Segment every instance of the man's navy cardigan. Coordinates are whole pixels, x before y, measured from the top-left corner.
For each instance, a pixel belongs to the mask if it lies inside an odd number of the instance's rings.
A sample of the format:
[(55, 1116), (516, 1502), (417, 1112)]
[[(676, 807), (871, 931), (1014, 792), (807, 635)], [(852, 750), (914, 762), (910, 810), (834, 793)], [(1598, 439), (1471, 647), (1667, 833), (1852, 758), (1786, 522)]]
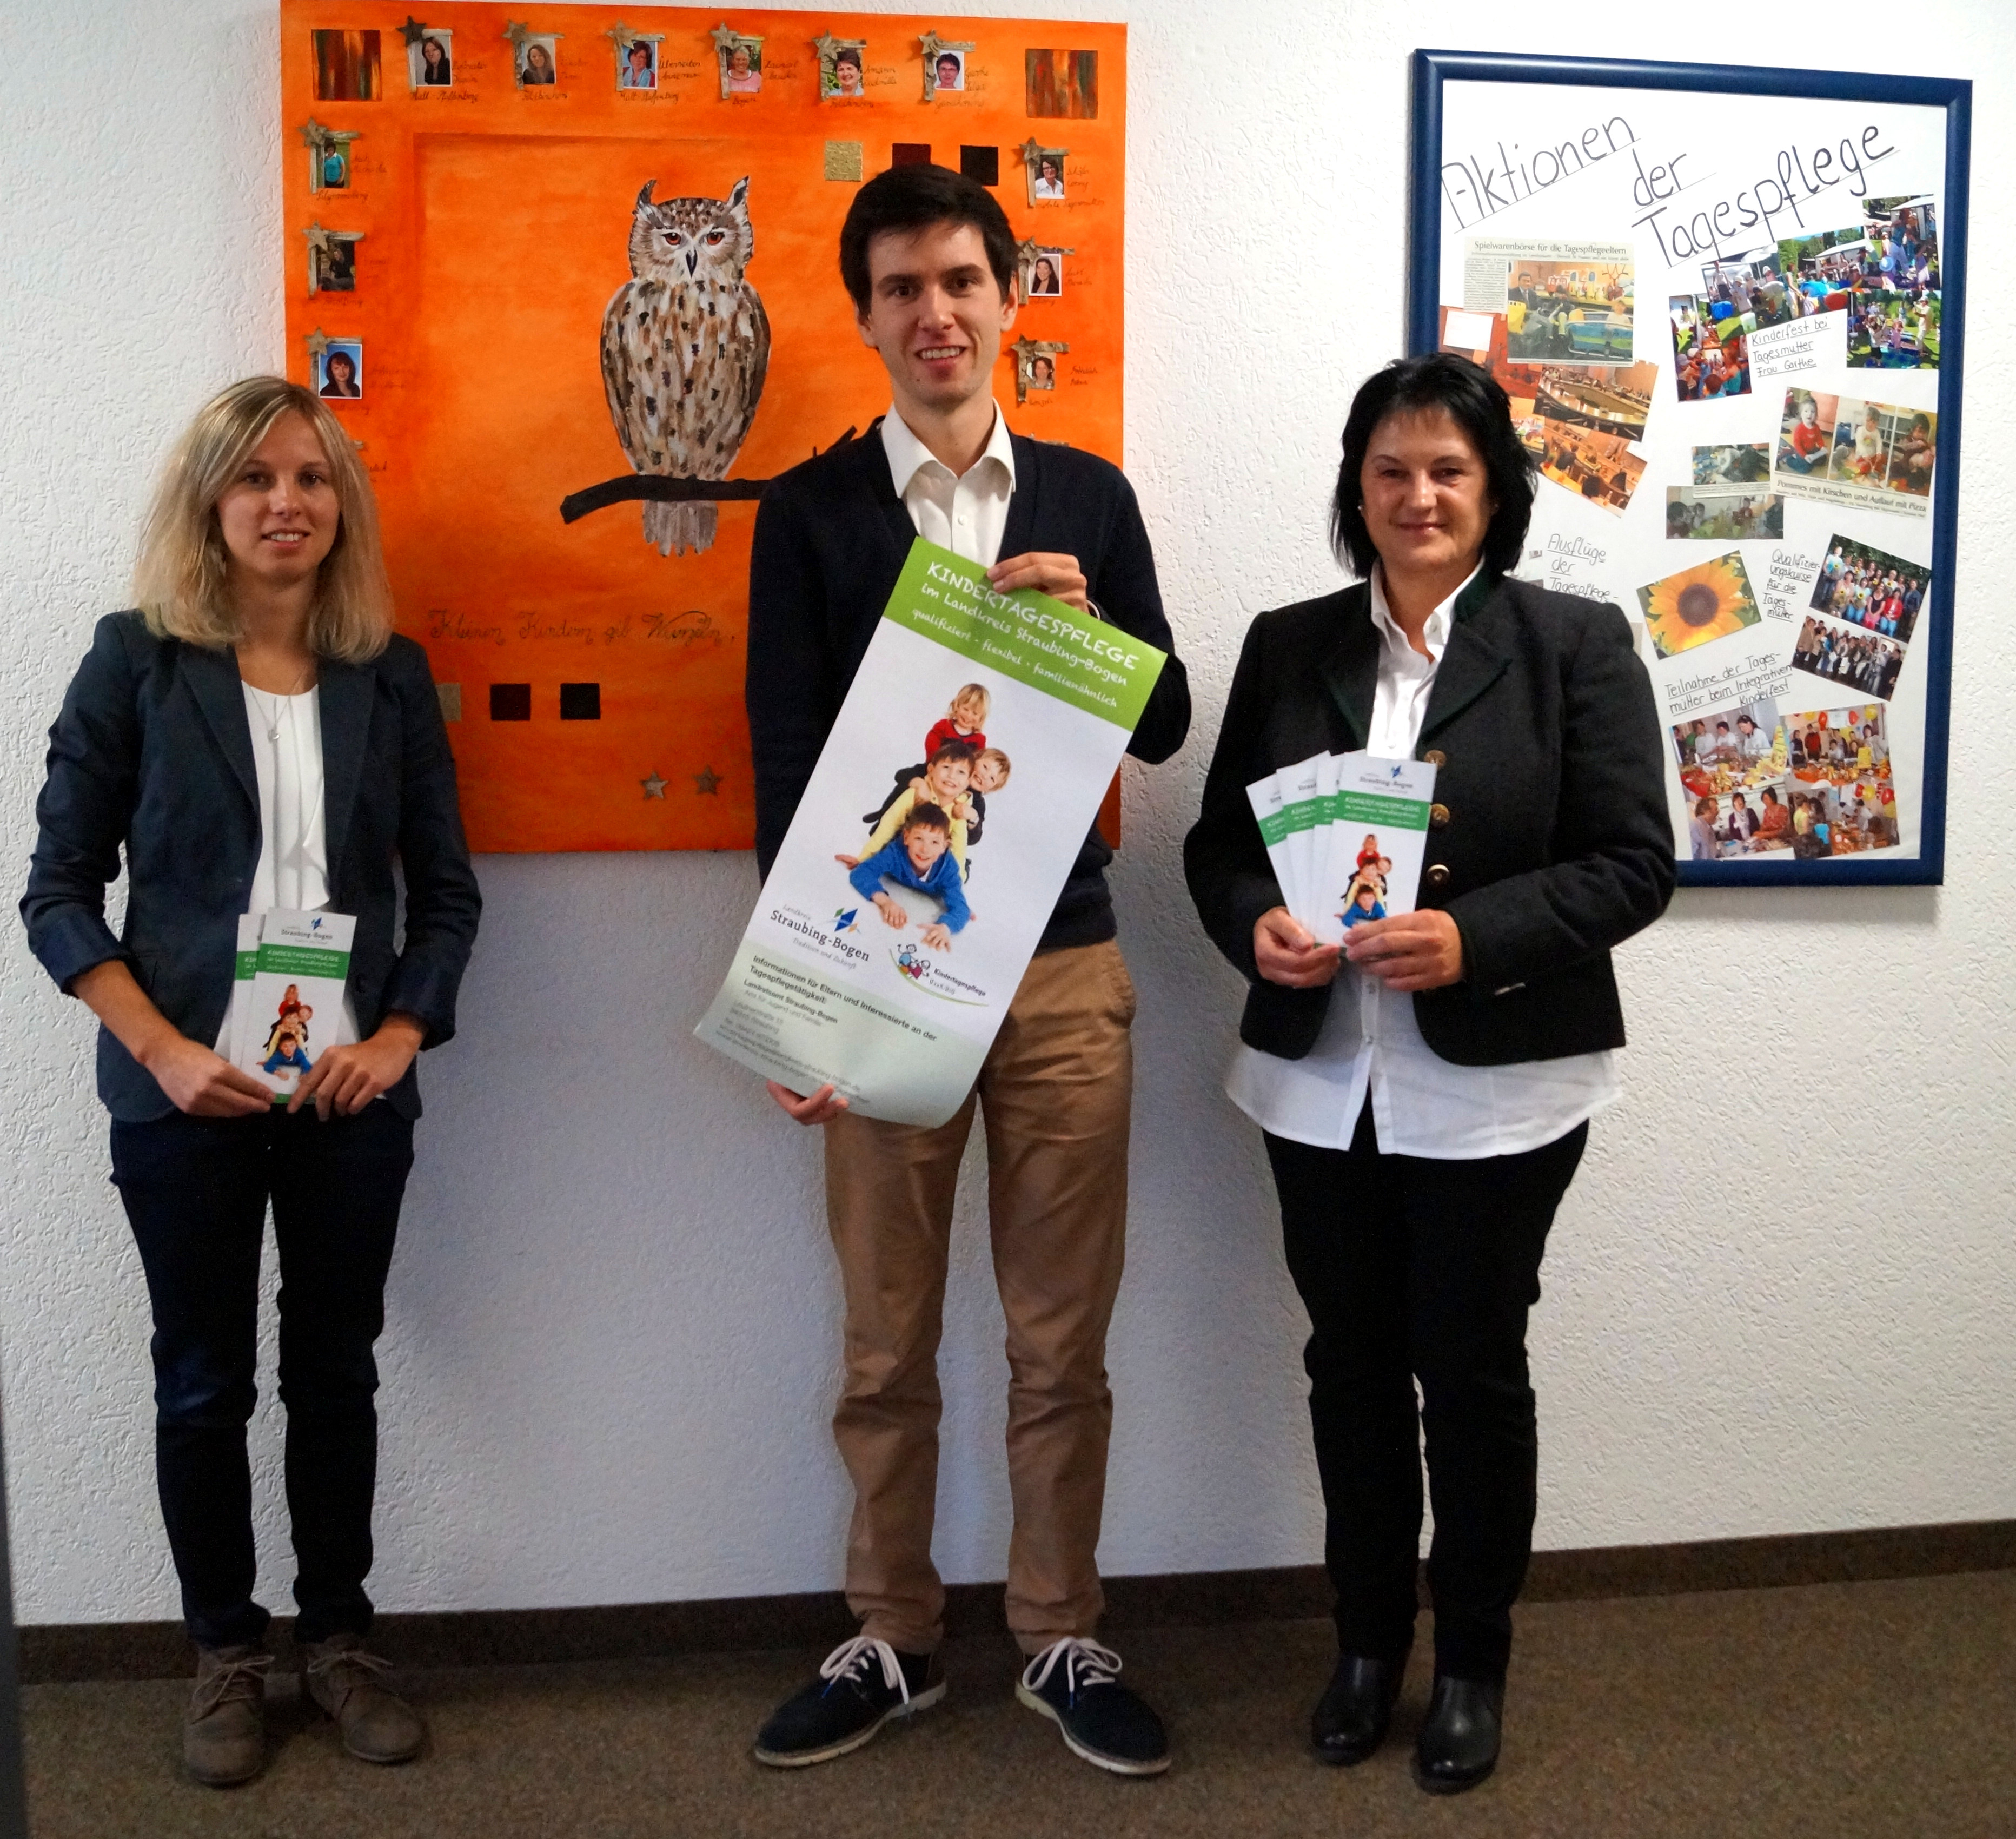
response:
[[(754, 768), (758, 868), (766, 877), (916, 535), (894, 485), (877, 422), (862, 438), (848, 440), (773, 479), (759, 504), (752, 548), (746, 692)], [(1186, 672), (1174, 654), (1147, 536), (1132, 490), (1119, 470), (1102, 459), (1064, 445), (1011, 435), (1017, 476), (1000, 553), (1004, 559), (1032, 551), (1075, 555), (1093, 601), (1107, 621), (1171, 654), (1127, 749), (1151, 765), (1169, 758), (1186, 738), (1191, 711)], [(1037, 949), (1082, 946), (1112, 938), (1116, 929), (1103, 870), (1112, 853), (1094, 826), (1081, 849)]]

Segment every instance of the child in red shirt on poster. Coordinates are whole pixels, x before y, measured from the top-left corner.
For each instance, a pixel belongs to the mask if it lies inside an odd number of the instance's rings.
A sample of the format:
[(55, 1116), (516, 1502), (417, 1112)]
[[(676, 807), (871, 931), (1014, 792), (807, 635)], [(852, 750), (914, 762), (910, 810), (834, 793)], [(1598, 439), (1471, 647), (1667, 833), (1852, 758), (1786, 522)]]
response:
[(926, 736), (924, 757), (928, 761), (941, 745), (950, 740), (969, 745), (977, 752), (985, 748), (987, 743), (982, 728), (992, 705), (988, 691), (979, 683), (967, 683), (957, 692), (950, 704), (948, 716), (933, 725)]

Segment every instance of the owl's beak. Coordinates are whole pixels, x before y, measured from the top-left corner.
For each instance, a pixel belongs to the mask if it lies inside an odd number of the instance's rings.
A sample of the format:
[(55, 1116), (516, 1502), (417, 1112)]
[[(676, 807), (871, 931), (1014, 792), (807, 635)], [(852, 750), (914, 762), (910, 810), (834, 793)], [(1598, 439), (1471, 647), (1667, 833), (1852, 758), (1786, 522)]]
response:
[(689, 249), (685, 259), (690, 275), (696, 272), (697, 262), (697, 249)]

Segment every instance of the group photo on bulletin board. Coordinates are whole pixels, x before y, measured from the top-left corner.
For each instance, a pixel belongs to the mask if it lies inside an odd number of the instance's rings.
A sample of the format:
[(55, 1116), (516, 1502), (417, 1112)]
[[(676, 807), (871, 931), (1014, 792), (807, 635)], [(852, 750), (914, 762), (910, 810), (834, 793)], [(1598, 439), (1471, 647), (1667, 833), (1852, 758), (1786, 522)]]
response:
[(1632, 622), (1666, 729), (1669, 804), (1683, 882), (1721, 885), (1814, 882), (1937, 882), (1942, 878), (1969, 122), (1965, 83), (1777, 70), (1422, 52), (1413, 57), (1409, 348), (1462, 353), (1499, 382), (1541, 481), (1520, 573), (1555, 590), (1616, 603)]

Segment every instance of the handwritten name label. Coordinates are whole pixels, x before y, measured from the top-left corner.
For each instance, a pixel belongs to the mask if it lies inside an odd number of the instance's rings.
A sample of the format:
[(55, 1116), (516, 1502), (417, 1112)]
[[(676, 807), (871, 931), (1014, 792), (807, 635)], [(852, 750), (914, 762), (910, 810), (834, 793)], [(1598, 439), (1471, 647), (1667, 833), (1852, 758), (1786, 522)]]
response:
[(1759, 330), (1750, 335), (1748, 345), (1754, 382), (1762, 382), (1825, 369), (1845, 368), (1845, 312), (1837, 311)]

